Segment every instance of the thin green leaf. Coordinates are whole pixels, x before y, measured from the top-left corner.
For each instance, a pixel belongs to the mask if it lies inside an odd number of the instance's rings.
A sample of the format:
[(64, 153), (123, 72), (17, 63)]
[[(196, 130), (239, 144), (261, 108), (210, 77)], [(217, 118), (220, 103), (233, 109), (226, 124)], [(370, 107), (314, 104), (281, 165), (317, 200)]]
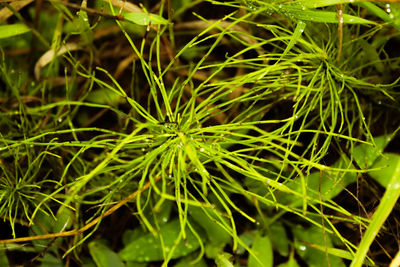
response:
[(366, 0), (301, 0), (303, 1), (298, 1), (303, 5), (308, 8), (314, 8), (323, 7), (340, 4), (344, 4), (362, 2)]
[[(297, 18), (295, 19), (306, 21), (310, 21), (324, 23), (339, 23), (338, 17), (336, 12), (325, 11), (317, 10), (303, 10), (302, 8), (298, 7), (286, 6), (282, 6), (281, 10), (283, 14), (292, 18)], [(343, 14), (343, 24), (376, 24), (375, 22), (358, 17), (347, 14)]]

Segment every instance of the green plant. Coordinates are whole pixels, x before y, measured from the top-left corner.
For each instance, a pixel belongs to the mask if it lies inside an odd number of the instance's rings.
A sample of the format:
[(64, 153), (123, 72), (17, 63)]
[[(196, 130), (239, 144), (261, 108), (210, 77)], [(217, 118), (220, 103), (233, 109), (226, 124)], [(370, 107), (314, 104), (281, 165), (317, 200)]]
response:
[[(396, 210), (399, 178), (395, 170), (399, 156), (384, 151), (399, 129), (397, 75), (399, 60), (385, 45), (398, 42), (398, 18), (384, 12), (386, 6), (378, 2), (340, 1), (160, 1), (157, 6), (151, 1), (139, 7), (130, 2), (98, 1), (91, 3), (81, 0), (79, 4), (50, 1), (26, 8), (30, 18), (24, 18), (15, 3), (3, 4), (20, 22), (0, 26), (2, 47), (1, 79), (5, 89), (0, 96), (3, 103), (0, 125), (1, 132), (0, 215), (10, 223), (13, 240), (0, 240), (3, 244), (32, 241), (32, 250), (39, 254), (31, 261), (41, 261), (41, 265), (67, 264), (107, 266), (188, 265), (205, 266), (211, 262), (219, 266), (237, 266), (241, 263), (251, 266), (297, 266), (299, 261), (311, 266), (344, 266), (350, 260), (353, 266), (376, 263), (372, 257), (364, 259), (372, 241), (391, 211)], [(375, 182), (386, 190), (376, 216), (370, 219), (361, 197), (350, 187), (362, 181), (376, 193), (376, 202), (381, 192), (372, 186)], [(358, 248), (357, 241), (344, 234), (345, 223), (368, 229)], [(13, 55), (13, 40), (18, 40), (18, 46), (37, 52), (29, 63)], [(17, 239), (16, 223), (30, 227), (29, 237)], [(363, 212), (357, 213), (337, 196), (346, 194)], [(106, 223), (119, 217), (130, 226)], [(8, 244), (7, 251), (22, 250), (22, 246)], [(217, 17), (204, 11), (205, 7), (220, 12)], [(13, 256), (0, 255), (1, 261), (8, 262)], [(394, 3), (390, 8), (397, 15), (400, 7)], [(117, 232), (116, 238), (106, 234)]]

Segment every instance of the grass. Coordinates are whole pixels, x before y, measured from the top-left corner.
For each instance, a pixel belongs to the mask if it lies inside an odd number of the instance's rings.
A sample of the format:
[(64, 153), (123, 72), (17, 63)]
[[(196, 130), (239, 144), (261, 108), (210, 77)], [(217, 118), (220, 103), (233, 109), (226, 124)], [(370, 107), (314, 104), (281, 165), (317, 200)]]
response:
[(5, 266), (19, 264), (84, 266), (181, 266), (189, 264), (199, 266), (328, 266), (395, 265), (398, 257), (397, 200), (399, 195), (398, 152), (398, 75), (399, 57), (396, 53), (400, 6), (396, 3), (341, 1), (152, 1), (142, 4), (111, 1), (36, 2), (21, 8), (17, 2), (2, 3), (2, 23), (0, 27), (1, 63), (0, 154), (0, 214), (3, 219), (0, 260)]

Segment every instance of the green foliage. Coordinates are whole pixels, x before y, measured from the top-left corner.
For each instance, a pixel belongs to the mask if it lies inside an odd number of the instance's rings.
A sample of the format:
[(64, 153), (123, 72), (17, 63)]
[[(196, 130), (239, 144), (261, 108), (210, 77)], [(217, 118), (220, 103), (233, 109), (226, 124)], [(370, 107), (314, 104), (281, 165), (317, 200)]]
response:
[[(103, 1), (72, 3), (51, 1), (42, 6), (34, 2), (22, 11), (12, 3), (3, 6), (14, 14), (8, 25), (0, 25), (1, 53), (0, 76), (3, 89), (0, 93), (0, 217), (11, 225), (10, 236), (18, 237), (17, 225), (29, 229), (29, 237), (40, 239), (26, 243), (29, 251), (38, 254), (34, 260), (42, 266), (61, 265), (68, 261), (85, 266), (148, 266), (152, 265), (205, 266), (211, 262), (218, 266), (273, 266), (274, 260), (282, 266), (300, 266), (296, 259), (310, 266), (344, 266), (344, 259), (351, 260), (353, 265), (374, 264), (374, 259), (366, 256), (372, 242), (382, 229), (399, 196), (399, 154), (385, 152), (400, 128), (399, 113), (398, 71), (400, 61), (390, 47), (398, 43), (399, 5), (392, 3), (326, 0), (264, 1), (196, 1), (177, 0), (144, 3), (145, 7), (135, 5), (130, 1)], [(374, 192), (369, 200), (380, 204), (372, 219), (354, 211), (352, 204), (364, 209), (363, 198), (351, 189), (354, 184), (366, 187)], [(0, 255), (0, 265), (12, 264), (13, 251), (25, 251), (23, 246), (7, 245), (4, 249), (11, 253)], [(360, 244), (343, 233), (356, 227), (368, 229)], [(351, 196), (352, 202), (343, 202), (342, 195)], [(109, 219), (124, 226), (109, 225)]]
[(125, 266), (116, 253), (114, 252), (100, 240), (89, 242), (88, 247), (91, 255), (93, 259), (98, 267), (109, 267), (113, 266), (117, 267), (121, 267)]
[(174, 220), (162, 226), (161, 226), (158, 232), (160, 236), (155, 237), (150, 233), (136, 239), (132, 240), (118, 253), (122, 260), (129, 261), (143, 262), (158, 261), (168, 258), (174, 259), (185, 256), (199, 248), (201, 242), (196, 234), (191, 231), (187, 231), (185, 240), (182, 239), (182, 233), (180, 230), (180, 225), (179, 220)]
[(273, 266), (273, 254), (272, 245), (270, 239), (266, 236), (257, 235), (254, 239), (253, 242), (251, 249), (252, 254), (250, 255), (248, 265), (250, 267), (269, 267)]
[(135, 24), (145, 26), (152, 24), (155, 25), (161, 25), (168, 24), (168, 21), (162, 17), (154, 14), (150, 14), (142, 12), (133, 12), (129, 13), (124, 13), (124, 19)]
[(23, 34), (28, 32), (31, 30), (24, 24), (12, 24), (10, 25), (0, 25), (0, 39), (8, 38), (11, 37)]

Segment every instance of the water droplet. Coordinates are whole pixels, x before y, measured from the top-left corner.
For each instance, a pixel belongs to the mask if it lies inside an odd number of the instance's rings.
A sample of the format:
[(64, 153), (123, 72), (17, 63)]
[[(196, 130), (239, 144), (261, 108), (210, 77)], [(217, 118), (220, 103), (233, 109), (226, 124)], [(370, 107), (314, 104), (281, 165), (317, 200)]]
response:
[(168, 177), (171, 178), (172, 178), (172, 174), (168, 174)]
[(378, 103), (380, 105), (383, 103), (379, 100)]
[(202, 147), (198, 150), (200, 150), (200, 152), (204, 152), (206, 150)]
[(393, 189), (397, 190), (398, 189), (400, 188), (400, 183), (395, 183), (393, 184), (392, 185)]
[(62, 122), (62, 118), (59, 118), (58, 121), (60, 124)]
[(168, 218), (166, 217), (162, 217), (162, 220), (164, 223), (168, 221)]
[(306, 251), (307, 248), (305, 247), (307, 246), (301, 245), (299, 246), (299, 250), (304, 251)]
[(144, 148), (142, 148), (141, 151), (143, 152), (147, 149)]

